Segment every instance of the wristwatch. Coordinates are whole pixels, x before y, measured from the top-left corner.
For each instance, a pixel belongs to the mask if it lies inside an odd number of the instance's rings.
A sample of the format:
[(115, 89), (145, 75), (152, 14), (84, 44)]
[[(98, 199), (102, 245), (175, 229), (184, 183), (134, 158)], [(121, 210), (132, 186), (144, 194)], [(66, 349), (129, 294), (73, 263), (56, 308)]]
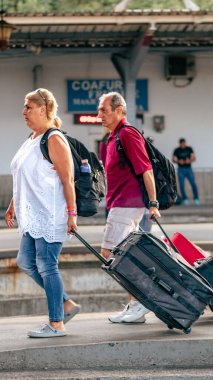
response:
[(159, 209), (159, 203), (156, 199), (156, 201), (149, 201), (149, 208), (154, 207), (158, 209)]

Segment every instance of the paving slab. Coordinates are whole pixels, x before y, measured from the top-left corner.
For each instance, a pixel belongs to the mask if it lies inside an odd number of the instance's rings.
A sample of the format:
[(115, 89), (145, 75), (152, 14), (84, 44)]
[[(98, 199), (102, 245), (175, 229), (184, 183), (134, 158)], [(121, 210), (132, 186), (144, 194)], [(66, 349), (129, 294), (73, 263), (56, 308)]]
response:
[[(171, 236), (177, 231), (182, 233), (189, 239), (198, 244), (209, 243), (209, 245), (213, 244), (213, 223), (188, 223), (186, 224), (163, 224), (163, 226), (168, 235)], [(1, 255), (5, 253), (9, 255), (13, 253), (17, 254), (17, 251), (19, 247), (20, 240), (20, 236), (16, 228), (12, 229), (0, 229), (0, 253)], [(78, 231), (82, 236), (86, 240), (93, 245), (100, 246), (102, 239), (104, 231), (104, 225), (99, 225), (95, 226), (91, 225), (92, 226), (79, 226)], [(68, 248), (75, 249), (74, 247), (82, 247), (82, 245), (76, 237), (72, 237), (67, 239), (64, 243), (63, 246), (66, 252)], [(159, 237), (163, 235), (161, 231), (155, 223), (152, 228), (152, 233)]]
[(116, 380), (185, 380), (213, 380), (213, 373), (212, 369), (206, 368), (175, 369), (170, 368), (164, 369), (159, 370), (159, 368), (147, 370), (143, 368), (137, 369), (106, 370), (68, 370), (28, 371), (8, 372), (0, 373), (0, 379), (3, 380)]
[[(172, 207), (166, 210), (161, 210), (162, 219), (161, 217), (162, 223), (170, 224), (177, 223), (207, 223), (205, 222), (212, 223), (213, 221), (213, 203), (204, 204), (197, 206), (192, 205), (188, 206), (180, 205)], [(94, 225), (92, 226), (99, 225), (105, 225), (105, 207), (100, 206), (98, 213), (91, 217), (78, 217), (78, 225), (87, 226)], [(0, 208), (0, 228), (6, 228), (6, 226), (4, 218), (6, 209)]]
[(186, 335), (180, 330), (171, 330), (152, 313), (148, 313), (146, 323), (124, 324), (112, 324), (107, 320), (108, 313), (102, 313), (80, 314), (67, 324), (67, 336), (47, 339), (35, 339), (27, 337), (27, 331), (37, 327), (41, 323), (46, 322), (46, 317), (42, 316), (30, 317), (13, 317), (0, 319), (0, 371), (44, 370), (89, 369), (111, 369), (138, 368), (138, 366), (145, 368), (167, 367), (176, 368), (200, 367), (213, 368), (213, 313), (207, 308), (205, 312), (193, 326), (191, 333)]

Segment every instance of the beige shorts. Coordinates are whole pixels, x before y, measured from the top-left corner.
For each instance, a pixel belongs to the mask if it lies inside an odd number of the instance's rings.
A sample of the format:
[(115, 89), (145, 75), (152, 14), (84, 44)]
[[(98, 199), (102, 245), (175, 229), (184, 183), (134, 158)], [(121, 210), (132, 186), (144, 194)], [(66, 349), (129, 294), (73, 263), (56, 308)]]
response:
[(111, 250), (117, 245), (130, 233), (135, 230), (138, 230), (141, 219), (145, 211), (145, 208), (123, 208), (118, 207), (110, 209), (108, 216), (105, 229), (102, 244), (102, 248)]

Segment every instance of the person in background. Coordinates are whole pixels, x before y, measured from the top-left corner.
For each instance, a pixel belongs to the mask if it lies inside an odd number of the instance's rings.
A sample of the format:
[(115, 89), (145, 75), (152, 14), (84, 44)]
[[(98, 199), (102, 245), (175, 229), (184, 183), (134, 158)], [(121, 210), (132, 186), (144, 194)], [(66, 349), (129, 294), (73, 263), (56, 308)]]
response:
[(200, 203), (199, 198), (197, 186), (195, 180), (194, 174), (191, 165), (196, 159), (194, 152), (191, 146), (186, 145), (186, 139), (184, 138), (180, 138), (179, 141), (179, 147), (175, 148), (174, 153), (173, 151), (172, 161), (178, 165), (178, 177), (181, 195), (183, 204), (187, 206), (189, 205), (189, 200), (186, 194), (184, 184), (186, 179), (188, 180), (192, 188), (194, 200), (194, 204), (197, 205)]
[(5, 215), (6, 225), (13, 228), (15, 215), (22, 236), (16, 264), (39, 285), (44, 289), (46, 294), (50, 321), (38, 329), (27, 332), (29, 337), (40, 338), (56, 337), (66, 335), (65, 324), (80, 311), (80, 305), (75, 304), (64, 291), (63, 282), (58, 267), (58, 259), (62, 248), (62, 244), (70, 232), (71, 228), (77, 229), (76, 220), (76, 203), (74, 181), (74, 168), (71, 153), (67, 142), (62, 133), (56, 130), (49, 134), (48, 147), (52, 165), (43, 156), (40, 149), (40, 142), (44, 133), (50, 128), (60, 128), (61, 122), (57, 114), (58, 105), (52, 93), (46, 89), (39, 89), (27, 94), (24, 102), (23, 115), (26, 123), (32, 132), (31, 136), (26, 140), (17, 152), (12, 160), (11, 167), (13, 178), (13, 196)]
[[(106, 199), (108, 214), (106, 225), (102, 242), (101, 254), (106, 258), (110, 256), (111, 250), (123, 240), (129, 233), (139, 228), (139, 223), (144, 213), (145, 209), (140, 186), (137, 176), (142, 175), (150, 199), (149, 208), (149, 215), (150, 219), (153, 214), (158, 218), (160, 217), (156, 195), (155, 183), (151, 163), (145, 148), (145, 143), (139, 131), (129, 125), (120, 131), (120, 140), (126, 156), (134, 168), (135, 176), (127, 164), (123, 170), (120, 164), (120, 156), (116, 146), (116, 133), (122, 125), (128, 123), (126, 117), (127, 110), (124, 98), (118, 92), (112, 92), (103, 95), (99, 98), (98, 115), (102, 120), (102, 125), (110, 131), (108, 140), (105, 167), (107, 182), (107, 194)], [(109, 316), (109, 320), (114, 323), (141, 322), (145, 322), (145, 315), (150, 311), (129, 294), (129, 302), (121, 312), (116, 315)]]

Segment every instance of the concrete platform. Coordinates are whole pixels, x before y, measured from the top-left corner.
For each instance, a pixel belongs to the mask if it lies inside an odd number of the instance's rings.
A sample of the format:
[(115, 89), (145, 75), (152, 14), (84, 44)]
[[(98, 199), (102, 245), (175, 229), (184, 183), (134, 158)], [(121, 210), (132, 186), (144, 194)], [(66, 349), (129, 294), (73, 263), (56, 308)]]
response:
[[(162, 218), (161, 219), (162, 223), (168, 224), (179, 223), (213, 223), (213, 203), (208, 203), (210, 204), (205, 204), (197, 206), (192, 205), (188, 206), (180, 205), (172, 207), (166, 210), (161, 211)], [(78, 217), (78, 225), (80, 226), (105, 225), (105, 207), (100, 206), (99, 211), (97, 214), (91, 217)], [(0, 208), (0, 228), (6, 228), (6, 226), (4, 218), (6, 209)]]
[[(110, 380), (114, 379), (129, 380), (166, 380), (187, 380), (213, 380), (213, 313), (208, 309), (192, 327), (192, 332), (186, 336), (181, 330), (169, 330), (165, 324), (155, 317), (154, 313), (148, 313), (146, 324), (111, 324), (107, 318), (112, 312), (109, 308), (110, 303), (116, 302), (115, 292), (108, 301), (101, 295), (101, 302), (94, 298), (94, 294), (81, 294), (82, 299), (76, 297), (78, 301), (82, 303), (85, 312), (80, 314), (67, 324), (68, 335), (62, 338), (44, 339), (33, 339), (27, 338), (27, 331), (36, 327), (47, 320), (44, 315), (32, 316), (4, 317), (0, 318), (0, 380), (25, 379), (84, 380)], [(171, 212), (168, 224), (163, 226), (170, 235), (177, 230), (183, 233), (203, 248), (212, 252), (213, 242), (213, 225), (211, 219), (213, 219), (213, 208), (206, 209), (202, 217), (206, 220), (198, 224), (197, 213), (191, 209), (181, 217), (182, 210), (178, 208), (180, 214)], [(15, 259), (19, 242), (17, 230), (0, 229), (0, 252), (1, 262)], [(95, 229), (93, 223), (89, 226), (85, 225), (79, 226), (79, 232), (93, 245), (99, 250), (104, 224), (96, 225)], [(65, 258), (67, 254), (74, 255), (80, 260), (81, 253), (85, 257), (80, 266), (86, 265), (85, 259), (87, 255), (76, 239), (64, 245), (63, 259), (60, 265), (65, 266)], [(9, 306), (18, 312), (25, 300), (22, 296), (13, 300), (9, 299), (2, 299), (0, 303), (2, 310), (6, 310)], [(42, 313), (38, 310), (39, 302), (35, 296), (31, 303), (29, 315), (36, 311), (37, 315)], [(122, 297), (126, 298), (125, 292), (121, 294), (120, 289), (116, 300), (121, 302)], [(10, 271), (14, 271), (13, 277), (17, 280), (19, 274), (10, 264)], [(187, 223), (175, 225), (173, 221), (179, 222), (186, 217)], [(108, 307), (104, 312), (99, 312), (102, 304)], [(90, 267), (97, 265), (92, 255)], [(4, 275), (3, 263), (1, 269), (1, 282)], [(89, 307), (93, 307), (93, 313), (88, 313)], [(72, 260), (72, 268), (78, 264)], [(42, 302), (45, 309), (45, 301), (43, 297)], [(156, 225), (153, 232), (157, 232)], [(11, 309), (7, 315), (12, 314)]]
[[(32, 316), (4, 317), (0, 318), (0, 380), (42, 379), (97, 380), (103, 379), (143, 380), (147, 379), (158, 380), (182, 380), (213, 380), (213, 313), (208, 309), (192, 327), (192, 332), (186, 336), (181, 330), (169, 330), (165, 324), (155, 317), (154, 313), (148, 313), (146, 324), (111, 324), (107, 318), (113, 311), (108, 311), (112, 306), (112, 302), (121, 302), (122, 296), (126, 301), (126, 293), (115, 294), (108, 295), (109, 301), (101, 295), (101, 301), (94, 298), (92, 294), (81, 294), (82, 299), (76, 298), (83, 306), (84, 313), (80, 314), (67, 324), (68, 335), (62, 338), (44, 339), (31, 339), (27, 337), (27, 331), (36, 327), (47, 320), (44, 315)], [(197, 208), (193, 207), (187, 208), (178, 205), (162, 214), (162, 222), (170, 236), (177, 230), (184, 234), (203, 248), (212, 252), (213, 242), (213, 207), (209, 206)], [(93, 218), (84, 218), (84, 221), (79, 220), (79, 232), (93, 245), (99, 250), (104, 227), (104, 218), (103, 213)], [(1, 262), (15, 259), (19, 243), (19, 238), (16, 230), (8, 230), (4, 228), (0, 230), (0, 252)], [(63, 261), (67, 254), (78, 256), (82, 254), (86, 257), (85, 250), (76, 239), (65, 243), (62, 257)], [(8, 309), (8, 315), (13, 314), (9, 307), (17, 313), (26, 302), (22, 296), (13, 300), (9, 299), (2, 299), (0, 303), (2, 311)], [(40, 304), (45, 310), (45, 298), (38, 302), (38, 298), (34, 297), (29, 304), (30, 314), (34, 312), (41, 314)], [(90, 267), (97, 264), (92, 256)], [(2, 263), (1, 268), (1, 281), (4, 275)], [(3, 221), (0, 217), (0, 227), (5, 226)], [(161, 235), (156, 226), (153, 231)], [(14, 271), (14, 278), (18, 278), (18, 272)], [(105, 306), (104, 312), (96, 312), (101, 310)], [(78, 264), (72, 262), (73, 267)], [(10, 266), (10, 272), (14, 269)]]
[(187, 335), (179, 330), (169, 330), (165, 324), (155, 317), (153, 313), (148, 313), (146, 324), (112, 324), (107, 320), (108, 313), (80, 314), (67, 324), (67, 336), (63, 337), (44, 339), (38, 339), (28, 338), (26, 334), (28, 330), (36, 327), (46, 320), (45, 316), (0, 318), (0, 371), (67, 370), (87, 369), (102, 370), (120, 370), (138, 368), (148, 369), (159, 368), (206, 368), (213, 369), (213, 313), (207, 308), (205, 312), (192, 327), (192, 332)]
[[(122, 303), (126, 303), (126, 294), (121, 287), (101, 270), (99, 261), (83, 247), (75, 237), (65, 242), (59, 263), (66, 290), (74, 300), (82, 304), (82, 311), (87, 313), (120, 310)], [(36, 286), (32, 280), (18, 269), (16, 263), (16, 259), (20, 238), (17, 229), (0, 229), (0, 317), (23, 315), (32, 315), (45, 314), (47, 310), (46, 300), (42, 289)], [(197, 223), (195, 224), (164, 224), (164, 227), (170, 237), (175, 231), (180, 231), (206, 251), (213, 253), (213, 223)], [(99, 251), (104, 228), (104, 225), (91, 226), (79, 226), (79, 233)], [(153, 225), (153, 233), (160, 237), (162, 234), (157, 225)]]

